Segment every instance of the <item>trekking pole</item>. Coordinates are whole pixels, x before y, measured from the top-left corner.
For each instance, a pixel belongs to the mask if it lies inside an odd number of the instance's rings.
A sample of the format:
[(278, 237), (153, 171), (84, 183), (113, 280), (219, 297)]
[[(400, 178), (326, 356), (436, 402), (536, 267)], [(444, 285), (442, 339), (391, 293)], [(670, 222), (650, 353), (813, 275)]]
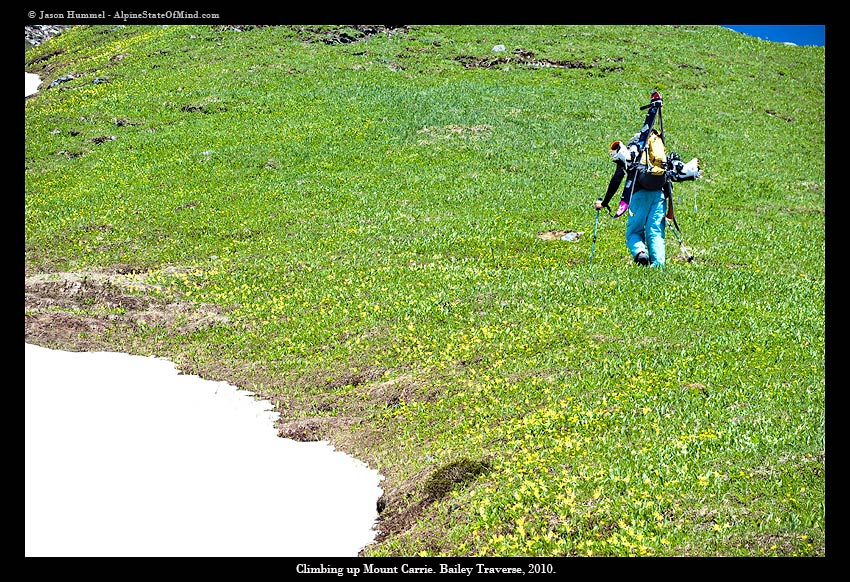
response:
[(597, 228), (598, 226), (600, 209), (597, 209), (592, 239), (592, 246), (589, 264), (592, 265), (593, 255), (594, 255), (596, 239), (597, 235)]
[(685, 245), (680, 232), (674, 221), (667, 219), (667, 223), (671, 230), (673, 231), (674, 235), (678, 242), (683, 256), (687, 262), (691, 262), (694, 257), (688, 250)]
[(694, 184), (694, 212), (696, 215), (697, 211), (697, 190), (696, 181)]

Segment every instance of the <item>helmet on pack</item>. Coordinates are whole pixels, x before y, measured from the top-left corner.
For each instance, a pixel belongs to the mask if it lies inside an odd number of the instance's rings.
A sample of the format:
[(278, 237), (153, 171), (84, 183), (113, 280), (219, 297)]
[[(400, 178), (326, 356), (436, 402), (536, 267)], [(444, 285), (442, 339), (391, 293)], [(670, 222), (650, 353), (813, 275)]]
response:
[(609, 155), (614, 162), (628, 163), (633, 159), (633, 154), (627, 146), (620, 141), (614, 141), (609, 148)]

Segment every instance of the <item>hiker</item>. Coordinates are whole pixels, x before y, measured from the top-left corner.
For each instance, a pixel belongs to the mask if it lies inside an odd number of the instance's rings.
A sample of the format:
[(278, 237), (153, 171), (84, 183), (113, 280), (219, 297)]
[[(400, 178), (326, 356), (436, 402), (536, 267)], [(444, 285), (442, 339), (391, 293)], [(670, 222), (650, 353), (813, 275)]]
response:
[(594, 207), (597, 211), (604, 207), (610, 210), (609, 203), (625, 176), (626, 181), (619, 206), (614, 219), (628, 211), (628, 215), (625, 236), (628, 249), (635, 262), (642, 266), (664, 267), (666, 258), (665, 219), (674, 220), (672, 201), (672, 182), (694, 180), (702, 175), (696, 157), (685, 165), (674, 151), (668, 158), (663, 139), (663, 124), (660, 132), (653, 128), (655, 117), (660, 115), (662, 100), (656, 91), (652, 96), (648, 114), (642, 131), (634, 135), (627, 145), (615, 140), (609, 150), (609, 155), (617, 167), (609, 182), (605, 196), (595, 199)]

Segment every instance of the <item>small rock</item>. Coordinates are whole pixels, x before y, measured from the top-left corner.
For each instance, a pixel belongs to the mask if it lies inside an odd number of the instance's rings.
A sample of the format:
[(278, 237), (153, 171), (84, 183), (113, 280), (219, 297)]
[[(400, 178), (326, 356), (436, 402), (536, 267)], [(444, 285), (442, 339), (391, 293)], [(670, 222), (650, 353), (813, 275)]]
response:
[(560, 240), (571, 242), (577, 241), (579, 237), (585, 233), (581, 232), (569, 231), (562, 236)]
[(50, 83), (49, 88), (52, 88), (62, 83), (70, 81), (76, 78), (72, 75), (66, 75), (56, 79), (56, 80)]

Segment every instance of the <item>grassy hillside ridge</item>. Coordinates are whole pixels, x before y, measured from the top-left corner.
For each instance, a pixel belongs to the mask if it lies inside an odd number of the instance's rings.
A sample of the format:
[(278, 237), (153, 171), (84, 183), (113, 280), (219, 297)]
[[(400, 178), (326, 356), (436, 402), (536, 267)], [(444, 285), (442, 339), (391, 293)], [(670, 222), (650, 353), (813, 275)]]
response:
[[(823, 47), (784, 46), (709, 26), (396, 26), (150, 26), (77, 26), (26, 53), (26, 68), (45, 80), (39, 93), (26, 101), (25, 201), (27, 342), (67, 349), (105, 349), (170, 358), (188, 373), (233, 383), (270, 399), (281, 412), (280, 433), (291, 438), (329, 440), (385, 474), (379, 541), (363, 551), (367, 555), (824, 555), (825, 84)], [(662, 92), (668, 148), (701, 160), (705, 179), (675, 186), (677, 216), (696, 260), (680, 263), (676, 239), (668, 237), (669, 266), (662, 272), (635, 267), (623, 242), (624, 221), (601, 217), (591, 266), (592, 199), (604, 193), (613, 168), (605, 152), (614, 139), (626, 140), (641, 127), (643, 106), (654, 88)], [(548, 229), (584, 232), (576, 243), (539, 239)]]

